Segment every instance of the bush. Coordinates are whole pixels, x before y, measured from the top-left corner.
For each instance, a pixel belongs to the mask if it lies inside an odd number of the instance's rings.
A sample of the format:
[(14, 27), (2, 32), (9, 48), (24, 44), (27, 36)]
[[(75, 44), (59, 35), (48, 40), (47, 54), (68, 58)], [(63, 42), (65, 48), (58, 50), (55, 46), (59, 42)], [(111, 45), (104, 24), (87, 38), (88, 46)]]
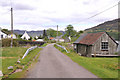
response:
[[(11, 39), (2, 39), (2, 47), (10, 47), (11, 45)], [(19, 45), (19, 42), (18, 44), (17, 40), (14, 39), (13, 42), (13, 46), (15, 47)]]
[[(17, 39), (13, 39), (13, 47), (25, 46), (29, 45), (29, 47), (32, 46), (36, 46), (34, 45), (40, 46), (44, 44), (46, 42), (38, 42), (26, 40)], [(2, 39), (2, 47), (10, 47), (11, 45), (11, 39)]]

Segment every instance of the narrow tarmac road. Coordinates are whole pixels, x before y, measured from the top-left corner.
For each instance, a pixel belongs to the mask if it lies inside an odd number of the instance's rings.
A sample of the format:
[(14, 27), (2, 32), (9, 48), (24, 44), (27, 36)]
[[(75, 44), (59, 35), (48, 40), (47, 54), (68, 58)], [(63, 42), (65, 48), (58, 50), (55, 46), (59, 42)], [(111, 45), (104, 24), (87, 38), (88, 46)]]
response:
[(26, 78), (98, 78), (90, 72), (85, 69), (77, 64), (78, 63), (73, 62), (68, 56), (62, 53), (58, 50), (55, 48), (53, 44), (50, 44), (48, 45), (40, 52), (41, 54), (36, 65), (31, 69), (28, 72)]

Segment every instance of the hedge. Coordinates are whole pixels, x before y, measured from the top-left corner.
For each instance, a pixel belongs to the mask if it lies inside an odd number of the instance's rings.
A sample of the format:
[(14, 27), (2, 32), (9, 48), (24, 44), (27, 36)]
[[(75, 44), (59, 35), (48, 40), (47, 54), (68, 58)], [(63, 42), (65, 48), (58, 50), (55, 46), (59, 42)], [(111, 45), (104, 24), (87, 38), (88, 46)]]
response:
[[(13, 47), (25, 46), (29, 44), (29, 45), (34, 46), (35, 45), (40, 46), (44, 44), (46, 42), (41, 42), (29, 41), (25, 40), (13, 39)], [(2, 39), (2, 47), (10, 47), (11, 45), (11, 39)]]

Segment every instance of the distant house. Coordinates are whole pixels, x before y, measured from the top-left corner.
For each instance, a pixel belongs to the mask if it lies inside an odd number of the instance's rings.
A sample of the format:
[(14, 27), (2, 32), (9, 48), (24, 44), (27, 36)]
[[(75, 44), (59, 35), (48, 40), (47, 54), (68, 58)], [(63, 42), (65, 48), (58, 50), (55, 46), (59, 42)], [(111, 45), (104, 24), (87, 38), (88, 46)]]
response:
[(62, 34), (61, 36), (58, 36), (54, 39), (55, 41), (64, 42), (64, 39), (62, 38)]
[(42, 39), (37, 39), (36, 41), (40, 42), (44, 42), (44, 40)]
[(7, 34), (3, 33), (4, 32), (0, 31), (0, 40), (3, 39), (7, 38)]
[[(13, 40), (14, 39), (16, 39), (17, 38), (15, 34), (13, 34)], [(10, 33), (8, 36), (8, 38), (11, 38), (12, 36)]]
[(38, 39), (38, 36), (34, 37), (37, 39)]
[(97, 33), (93, 33), (83, 34), (72, 44), (74, 44), (74, 48), (76, 52), (81, 54), (82, 56), (86, 56), (91, 57), (93, 55), (113, 55), (115, 53), (118, 46), (118, 42), (117, 44), (116, 41), (111, 37), (110, 37), (108, 33), (104, 32), (101, 32)]
[(51, 40), (52, 40), (56, 39), (53, 37), (48, 38)]
[(65, 41), (62, 37), (61, 39), (60, 37), (59, 42), (64, 42)]
[(56, 38), (54, 39), (55, 41), (64, 42), (64, 39), (62, 38)]
[(21, 38), (27, 40), (31, 39), (29, 38), (31, 37), (27, 34), (26, 30), (25, 32), (22, 36)]

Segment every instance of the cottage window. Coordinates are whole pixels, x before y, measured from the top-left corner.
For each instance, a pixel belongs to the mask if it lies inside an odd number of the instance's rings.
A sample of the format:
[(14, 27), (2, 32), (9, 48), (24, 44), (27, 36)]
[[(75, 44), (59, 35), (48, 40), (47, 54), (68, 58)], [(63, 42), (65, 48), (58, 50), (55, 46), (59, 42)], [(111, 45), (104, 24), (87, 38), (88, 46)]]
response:
[(108, 42), (102, 42), (101, 45), (101, 49), (104, 50), (108, 50)]
[(1, 35), (1, 38), (3, 38), (3, 35)]

